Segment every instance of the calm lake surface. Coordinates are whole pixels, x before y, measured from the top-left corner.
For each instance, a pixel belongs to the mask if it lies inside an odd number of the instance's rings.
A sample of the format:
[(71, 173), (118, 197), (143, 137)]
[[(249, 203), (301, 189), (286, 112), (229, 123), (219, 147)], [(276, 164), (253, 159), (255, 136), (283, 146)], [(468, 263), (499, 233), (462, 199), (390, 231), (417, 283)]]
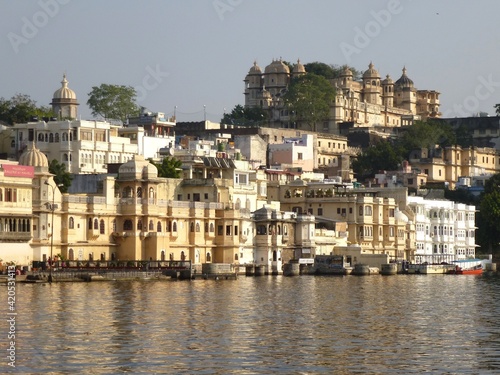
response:
[[(496, 274), (492, 276), (421, 275), (320, 277), (308, 276), (292, 277), (274, 276), (252, 277), (240, 276), (239, 280), (151, 281), (129, 281), (80, 283), (16, 284), (16, 369), (9, 368), (5, 354), (0, 359), (0, 373), (51, 374), (359, 374), (500, 374), (500, 276)], [(7, 287), (1, 286), (0, 310), (3, 314), (0, 325), (0, 341), (3, 353), (7, 351), (8, 318)]]

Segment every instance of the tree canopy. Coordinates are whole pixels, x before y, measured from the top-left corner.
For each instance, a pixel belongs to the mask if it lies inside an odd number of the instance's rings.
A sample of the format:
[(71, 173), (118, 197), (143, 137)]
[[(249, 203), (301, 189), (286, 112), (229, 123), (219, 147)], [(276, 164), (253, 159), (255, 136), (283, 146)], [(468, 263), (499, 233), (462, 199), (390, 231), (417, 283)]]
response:
[(35, 101), (28, 95), (18, 93), (9, 99), (0, 98), (0, 120), (10, 125), (17, 123), (24, 123), (30, 121), (32, 116), (38, 116), (39, 118), (48, 117), (53, 117), (54, 114), (51, 108), (42, 106), (37, 106)]
[(225, 124), (242, 125), (262, 125), (266, 123), (268, 119), (268, 113), (264, 109), (260, 108), (255, 108), (245, 107), (241, 105), (236, 105), (230, 113), (225, 113), (222, 119), (221, 118), (221, 123)]
[(429, 148), (433, 148), (437, 145), (445, 147), (456, 144), (456, 136), (452, 128), (448, 123), (440, 122), (432, 122), (416, 121), (415, 124), (404, 129), (404, 132), (398, 142), (406, 156), (414, 149)]
[(363, 150), (362, 154), (358, 156), (356, 160), (353, 161), (352, 166), (354, 172), (357, 176), (358, 180), (362, 181), (366, 178), (374, 176), (378, 171), (384, 170), (388, 170), (390, 171), (399, 169), (401, 164), (404, 159), (402, 153), (402, 149), (398, 146), (391, 143), (390, 141), (382, 140), (376, 144)]
[(70, 173), (66, 171), (66, 166), (64, 163), (60, 163), (55, 159), (49, 163), (49, 172), (54, 174), (54, 180), (57, 185), (63, 185), (59, 187), (60, 191), (64, 193), (68, 191), (69, 186), (71, 185), (72, 177)]
[(313, 73), (307, 73), (307, 74), (294, 78), (291, 83), (288, 90), (283, 97), (284, 101), (290, 112), (293, 120), (308, 125), (310, 130), (317, 131), (317, 124), (328, 119), (330, 110), (331, 103), (334, 99), (335, 95), (335, 90), (328, 80), (323, 76), (317, 75)]
[(125, 123), (129, 116), (139, 114), (140, 108), (136, 103), (137, 94), (135, 89), (130, 86), (106, 84), (102, 84), (99, 86), (93, 86), (88, 99), (87, 104), (91, 110), (93, 116), (101, 116), (106, 119), (118, 119)]
[(357, 80), (361, 78), (361, 72), (354, 68), (346, 65), (334, 65), (330, 64), (330, 65), (320, 62), (313, 62), (311, 63), (304, 64), (304, 69), (305, 67), (307, 73), (315, 74), (323, 77), (329, 80), (333, 79), (338, 78), (345, 69), (347, 67), (352, 71), (354, 80)]
[(180, 160), (173, 157), (165, 157), (161, 163), (154, 163), (150, 158), (150, 162), (156, 166), (158, 170), (158, 177), (171, 178), (181, 178), (181, 169), (182, 163)]

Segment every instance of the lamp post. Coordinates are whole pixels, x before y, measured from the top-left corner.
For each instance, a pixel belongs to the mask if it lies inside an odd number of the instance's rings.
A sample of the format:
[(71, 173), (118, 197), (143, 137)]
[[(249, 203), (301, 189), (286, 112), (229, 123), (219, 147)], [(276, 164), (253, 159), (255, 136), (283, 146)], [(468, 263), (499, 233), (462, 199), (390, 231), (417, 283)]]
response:
[(52, 185), (47, 181), (45, 181), (44, 184), (52, 188), (52, 204), (49, 203), (51, 212), (51, 234), (50, 253), (51, 265), (50, 263), (48, 282), (52, 283), (53, 279), (52, 279), (53, 257), (53, 252), (54, 230), (54, 222), (55, 200), (55, 190), (56, 186), (59, 187), (63, 186), (63, 184)]

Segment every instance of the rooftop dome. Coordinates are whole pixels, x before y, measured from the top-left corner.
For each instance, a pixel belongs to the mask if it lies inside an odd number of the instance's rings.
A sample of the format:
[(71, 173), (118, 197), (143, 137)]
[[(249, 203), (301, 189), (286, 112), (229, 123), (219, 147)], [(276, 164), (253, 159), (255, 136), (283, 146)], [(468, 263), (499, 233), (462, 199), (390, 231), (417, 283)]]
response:
[(254, 61), (254, 63), (252, 67), (250, 69), (248, 74), (261, 74), (262, 72), (261, 68), (258, 66), (256, 61)]
[(289, 75), (290, 71), (289, 67), (285, 64), (283, 62), (280, 58), (279, 60), (273, 60), (273, 61), (270, 65), (266, 66), (265, 71), (266, 74), (273, 73), (285, 73)]
[(382, 82), (383, 85), (388, 85), (393, 84), (393, 80), (391, 78), (389, 74), (387, 74), (385, 79)]
[(364, 79), (373, 78), (380, 78), (379, 72), (374, 68), (374, 66), (371, 61), (368, 67), (370, 68), (363, 73), (363, 77)]
[(293, 69), (293, 73), (297, 74), (298, 73), (306, 73), (306, 72), (305, 68), (303, 64), (301, 64), (300, 59), (298, 59), (296, 64)]
[(135, 180), (157, 178), (158, 174), (158, 171), (156, 167), (148, 161), (144, 159), (143, 155), (135, 155), (133, 159), (123, 164), (119, 167), (118, 174), (120, 180)]
[(352, 78), (353, 74), (351, 70), (348, 66), (345, 66), (345, 67), (341, 73), (340, 75), (343, 76), (351, 76)]
[(396, 85), (404, 87), (413, 87), (414, 83), (407, 75), (406, 72), (407, 71), (405, 67), (404, 67), (402, 71), (403, 71), (402, 75), (395, 83)]
[(63, 80), (61, 81), (62, 87), (54, 92), (53, 99), (72, 99), (76, 100), (76, 95), (74, 91), (69, 88), (68, 87), (68, 82), (66, 78), (66, 74), (63, 75)]
[(19, 165), (25, 166), (42, 167), (48, 167), (48, 159), (45, 154), (38, 150), (33, 142), (22, 154), (19, 159)]

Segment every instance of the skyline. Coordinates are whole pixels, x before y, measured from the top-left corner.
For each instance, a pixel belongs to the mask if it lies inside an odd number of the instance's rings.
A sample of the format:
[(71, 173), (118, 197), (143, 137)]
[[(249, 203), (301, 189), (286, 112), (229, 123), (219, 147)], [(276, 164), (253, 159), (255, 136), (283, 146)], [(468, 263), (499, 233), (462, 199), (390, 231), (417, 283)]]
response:
[(163, 112), (170, 116), (176, 112), (178, 121), (202, 121), (206, 115), (207, 120), (219, 122), (224, 112), (229, 112), (238, 104), (244, 104), (244, 78), (255, 60), (263, 70), (274, 59), (281, 59), (294, 63), (299, 59), (304, 64), (317, 61), (337, 65), (347, 64), (363, 72), (372, 61), (383, 79), (388, 74), (397, 81), (404, 66), (417, 89), (440, 91), (442, 117), (457, 117), (470, 116), (480, 112), (495, 113), (493, 106), (500, 101), (500, 74), (497, 62), (500, 31), (495, 17), (500, 11), (500, 3), (490, 0), (475, 2), (445, 0), (438, 3), (429, 0), (415, 1), (391, 0), (370, 2), (281, 0), (270, 2), (262, 0), (216, 0), (150, 1), (146, 3), (131, 0), (119, 1), (34, 0), (21, 2), (2, 2), (3, 11), (0, 15), (0, 47), (3, 52), (1, 62), (5, 72), (0, 77), (0, 97), (7, 99), (18, 93), (27, 94), (40, 105), (48, 106), (65, 73), (80, 103), (79, 114), (82, 119), (92, 119), (91, 112), (86, 103), (92, 87), (104, 83), (131, 86), (138, 92), (138, 104), (153, 112)]

